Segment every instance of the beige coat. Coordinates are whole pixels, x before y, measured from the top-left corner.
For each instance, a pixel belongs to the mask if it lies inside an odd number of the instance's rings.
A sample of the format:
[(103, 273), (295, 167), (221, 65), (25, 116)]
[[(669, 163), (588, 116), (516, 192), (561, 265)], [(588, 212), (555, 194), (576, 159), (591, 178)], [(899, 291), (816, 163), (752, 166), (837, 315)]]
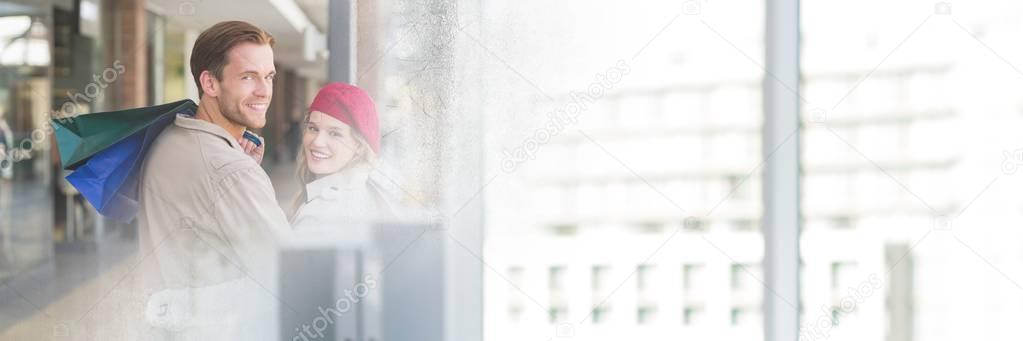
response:
[(277, 318), (275, 311), (278, 304), (274, 263), (279, 242), (290, 230), (285, 216), (277, 204), (274, 190), (266, 173), (222, 127), (180, 114), (154, 142), (142, 167), (140, 178), (139, 240), (140, 244), (138, 273), (149, 298), (143, 313), (150, 326), (166, 339), (262, 338), (274, 335)]
[(396, 210), (389, 195), (372, 176), (374, 168), (367, 164), (361, 164), (355, 167), (322, 177), (305, 185), (307, 196), (306, 201), (300, 206), (292, 220), (292, 224), (296, 233), (303, 236), (318, 235), (350, 242), (369, 242), (371, 238), (370, 226), (376, 223), (395, 220)]

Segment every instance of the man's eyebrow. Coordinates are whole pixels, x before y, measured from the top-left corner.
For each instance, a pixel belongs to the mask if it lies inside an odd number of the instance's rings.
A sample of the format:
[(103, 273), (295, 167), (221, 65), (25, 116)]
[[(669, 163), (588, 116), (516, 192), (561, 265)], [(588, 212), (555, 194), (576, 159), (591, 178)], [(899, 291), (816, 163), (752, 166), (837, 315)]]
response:
[[(258, 71), (254, 70), (245, 70), (239, 73), (242, 74), (254, 74), (256, 75), (261, 74)], [(269, 72), (268, 75), (275, 75), (276, 73), (275, 69), (274, 71)]]

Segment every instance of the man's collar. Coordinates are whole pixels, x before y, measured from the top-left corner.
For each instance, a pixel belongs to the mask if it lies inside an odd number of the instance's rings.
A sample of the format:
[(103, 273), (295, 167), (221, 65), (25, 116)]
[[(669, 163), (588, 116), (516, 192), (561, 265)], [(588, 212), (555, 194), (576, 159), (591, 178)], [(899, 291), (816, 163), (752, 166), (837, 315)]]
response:
[(242, 150), (237, 140), (236, 140), (223, 128), (218, 125), (207, 121), (194, 118), (194, 116), (183, 114), (178, 114), (175, 120), (174, 124), (182, 128), (193, 130), (201, 131), (218, 136), (226, 140), (231, 147), (235, 149)]

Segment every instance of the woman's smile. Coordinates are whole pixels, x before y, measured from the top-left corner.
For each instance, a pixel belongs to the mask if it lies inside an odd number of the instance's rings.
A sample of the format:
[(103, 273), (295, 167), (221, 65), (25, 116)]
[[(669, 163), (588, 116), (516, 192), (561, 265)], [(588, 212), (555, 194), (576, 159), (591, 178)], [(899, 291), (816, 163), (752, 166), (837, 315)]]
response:
[(310, 152), (311, 160), (316, 161), (322, 161), (328, 159), (332, 157), (332, 155), (328, 153), (320, 151), (315, 151), (311, 150)]

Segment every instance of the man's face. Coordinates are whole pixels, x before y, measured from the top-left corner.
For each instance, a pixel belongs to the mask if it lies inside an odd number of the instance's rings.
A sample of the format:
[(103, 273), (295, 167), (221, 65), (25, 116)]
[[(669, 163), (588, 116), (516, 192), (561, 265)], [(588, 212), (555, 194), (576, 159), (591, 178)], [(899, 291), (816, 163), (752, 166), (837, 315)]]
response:
[(266, 122), (266, 112), (272, 96), (275, 71), (272, 47), (268, 45), (261, 45), (253, 43), (242, 43), (232, 48), (228, 54), (228, 63), (224, 68), (216, 96), (216, 101), (222, 114), (231, 122), (249, 128), (262, 128)]

